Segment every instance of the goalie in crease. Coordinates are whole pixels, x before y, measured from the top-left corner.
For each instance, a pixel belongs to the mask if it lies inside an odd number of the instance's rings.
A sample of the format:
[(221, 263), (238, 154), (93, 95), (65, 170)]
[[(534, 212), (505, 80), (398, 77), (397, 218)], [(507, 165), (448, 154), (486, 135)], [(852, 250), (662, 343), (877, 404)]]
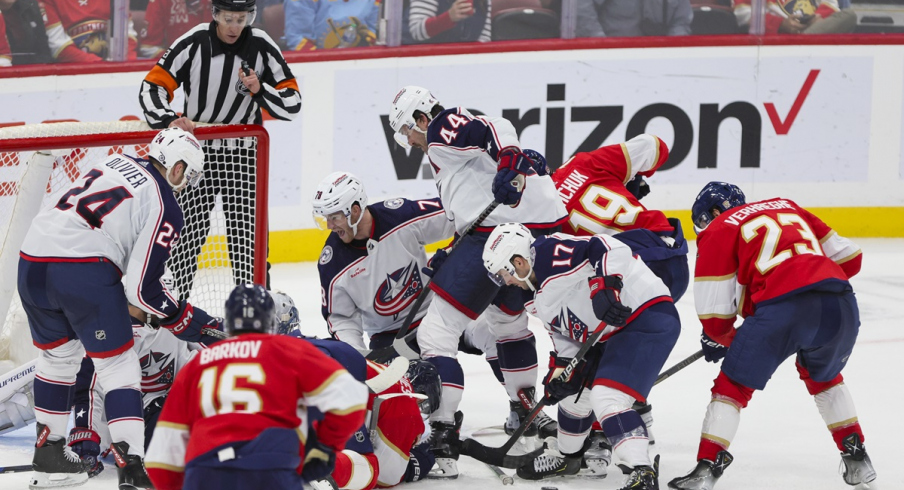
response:
[(144, 429), (141, 398), (141, 375), (127, 304), (131, 303), (163, 320), (159, 324), (183, 340), (201, 341), (203, 327), (219, 328), (219, 321), (184, 301), (178, 301), (161, 280), (173, 241), (178, 238), (184, 220), (174, 194), (202, 180), (204, 155), (196, 138), (180, 129), (173, 128), (158, 132), (149, 146), (149, 162), (116, 153), (88, 168), (54, 206), (37, 214), (21, 248), (18, 275), (18, 291), (28, 319), (34, 344), (40, 349), (34, 386), (37, 438), (33, 462), (35, 472), (29, 487), (43, 488), (84, 483), (88, 478), (86, 465), (66, 445), (65, 436), (76, 376), (85, 353), (93, 359), (99, 382), (106, 388), (105, 407), (121, 488), (151, 487), (142, 462), (144, 454)]

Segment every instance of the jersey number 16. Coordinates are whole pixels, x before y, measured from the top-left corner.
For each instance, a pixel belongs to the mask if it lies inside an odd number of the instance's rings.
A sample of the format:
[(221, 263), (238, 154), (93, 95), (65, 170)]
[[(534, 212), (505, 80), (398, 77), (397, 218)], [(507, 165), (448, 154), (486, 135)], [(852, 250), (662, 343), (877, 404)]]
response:
[(263, 408), (263, 401), (258, 391), (251, 387), (237, 387), (237, 382), (240, 378), (250, 385), (263, 385), (266, 380), (266, 376), (261, 365), (256, 363), (237, 363), (226, 365), (221, 371), (215, 366), (205, 369), (202, 373), (198, 384), (200, 389), (200, 406), (205, 417), (221, 414), (234, 413), (259, 413)]

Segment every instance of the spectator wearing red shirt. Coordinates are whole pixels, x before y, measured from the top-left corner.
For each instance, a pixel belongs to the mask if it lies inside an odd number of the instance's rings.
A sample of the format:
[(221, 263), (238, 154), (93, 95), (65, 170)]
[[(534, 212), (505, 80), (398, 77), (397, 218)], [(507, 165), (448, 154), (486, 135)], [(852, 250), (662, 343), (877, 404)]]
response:
[[(51, 52), (56, 62), (93, 62), (105, 60), (109, 52), (109, 42), (107, 32), (111, 17), (111, 9), (110, 2), (105, 0), (44, 0), (40, 1), (44, 14), (44, 23)], [(130, 20), (129, 25), (128, 59), (136, 59), (137, 36)]]
[(145, 18), (147, 25), (146, 33), (139, 39), (138, 54), (139, 58), (158, 58), (178, 38), (199, 24), (212, 22), (212, 17), (210, 0), (150, 0), (146, 11)]
[(4, 19), (2, 13), (0, 13), (0, 67), (12, 66), (12, 57), (9, 44), (6, 37), (6, 29)]

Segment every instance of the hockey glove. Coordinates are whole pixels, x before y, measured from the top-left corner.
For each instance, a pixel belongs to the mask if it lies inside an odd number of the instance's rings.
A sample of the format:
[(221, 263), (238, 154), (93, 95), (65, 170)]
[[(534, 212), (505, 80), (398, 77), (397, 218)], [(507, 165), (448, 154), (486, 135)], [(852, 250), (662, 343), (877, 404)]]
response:
[(543, 176), (552, 175), (544, 156), (536, 150), (526, 149), (522, 151), (532, 162), (534, 170), (538, 175)]
[(422, 268), (422, 272), (427, 276), (433, 278), (439, 269), (448, 257), (448, 252), (443, 248), (437, 250), (433, 256), (428, 262), (426, 267)]
[(724, 358), (727, 352), (727, 347), (710, 338), (705, 332), (702, 332), (700, 340), (705, 361), (715, 363)]
[(425, 478), (428, 473), (435, 463), (435, 457), (428, 442), (412, 447), (410, 453), (410, 457), (403, 480), (405, 482), (413, 482)]
[[(567, 397), (578, 393), (584, 387), (585, 382), (592, 373), (590, 372), (593, 359), (586, 357), (579, 362), (573, 371), (566, 375), (565, 370), (572, 360), (572, 358), (564, 357), (558, 357), (556, 352), (550, 352), (549, 365), (549, 370), (544, 379), (545, 392), (544, 395), (550, 405), (555, 404)], [(588, 356), (597, 350), (588, 351)]]
[(306, 454), (302, 470), (302, 476), (303, 480), (308, 482), (325, 478), (331, 474), (335, 466), (335, 460), (336, 456), (333, 449), (321, 443), (315, 436), (309, 438), (305, 448)]
[(180, 306), (176, 313), (164, 319), (160, 320), (160, 327), (167, 329), (174, 335), (181, 340), (192, 342), (202, 342), (208, 345), (219, 340), (218, 336), (212, 336), (204, 334), (204, 329), (218, 330), (222, 331), (222, 323), (219, 319), (212, 317), (203, 310), (194, 308), (191, 304), (184, 300), (180, 302)]
[(492, 186), (492, 191), (496, 202), (514, 207), (518, 206), (526, 185), (525, 177), (534, 172), (532, 160), (516, 148), (506, 148), (499, 153), (497, 171)]
[(589, 278), (590, 296), (594, 313), (599, 319), (609, 325), (616, 326), (624, 326), (633, 310), (620, 302), (620, 291), (623, 287), (621, 277), (616, 275), (609, 275), (607, 276)]
[(635, 175), (637, 176), (626, 184), (626, 188), (636, 199), (640, 200), (648, 194), (650, 193), (650, 187), (641, 175)]
[(88, 428), (80, 427), (76, 427), (71, 430), (67, 440), (67, 445), (79, 456), (86, 467), (89, 477), (94, 477), (104, 470), (104, 466), (102, 462), (99, 458), (100, 454), (100, 437), (96, 432)]

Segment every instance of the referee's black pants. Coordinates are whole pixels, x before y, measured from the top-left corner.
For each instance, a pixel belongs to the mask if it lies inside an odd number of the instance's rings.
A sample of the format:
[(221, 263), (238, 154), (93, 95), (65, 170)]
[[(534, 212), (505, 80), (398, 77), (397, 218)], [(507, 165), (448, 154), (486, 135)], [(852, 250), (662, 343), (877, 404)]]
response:
[[(174, 277), (174, 286), (183, 300), (189, 298), (198, 266), (198, 256), (211, 228), (210, 213), (214, 206), (216, 194), (221, 194), (226, 224), (226, 234), (229, 260), (231, 264), (233, 280), (236, 285), (253, 282), (253, 257), (256, 252), (254, 244), (255, 202), (255, 182), (254, 165), (256, 148), (237, 147), (243, 140), (230, 140), (230, 145), (219, 145), (220, 140), (212, 140), (205, 143), (206, 163), (203, 179), (197, 188), (186, 188), (176, 197), (184, 214), (184, 225), (181, 237), (168, 263)], [(222, 267), (225, 263), (213, 263), (212, 267)], [(269, 289), (269, 263), (266, 283)]]

